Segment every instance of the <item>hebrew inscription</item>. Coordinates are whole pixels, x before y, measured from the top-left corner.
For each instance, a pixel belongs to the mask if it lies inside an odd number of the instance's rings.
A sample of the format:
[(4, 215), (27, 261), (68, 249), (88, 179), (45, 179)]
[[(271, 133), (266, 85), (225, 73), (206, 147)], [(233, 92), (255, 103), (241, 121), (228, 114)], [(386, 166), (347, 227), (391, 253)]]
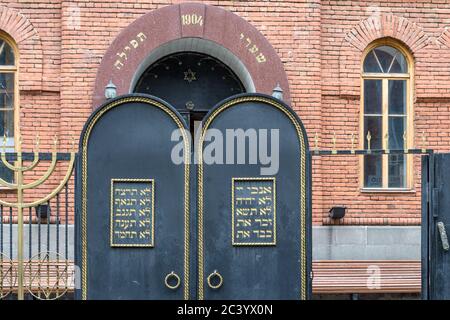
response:
[(112, 179), (111, 184), (111, 247), (154, 247), (154, 181), (150, 179)]
[(232, 244), (237, 246), (244, 245), (252, 246), (257, 245), (276, 245), (276, 201), (275, 178), (232, 178)]

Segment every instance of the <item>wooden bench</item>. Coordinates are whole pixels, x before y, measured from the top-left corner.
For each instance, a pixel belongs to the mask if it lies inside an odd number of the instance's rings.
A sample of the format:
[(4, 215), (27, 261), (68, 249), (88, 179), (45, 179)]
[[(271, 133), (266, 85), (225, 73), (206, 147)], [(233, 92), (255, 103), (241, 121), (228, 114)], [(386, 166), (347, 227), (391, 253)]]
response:
[(358, 293), (421, 293), (421, 265), (420, 261), (402, 260), (370, 260), (366, 261), (356, 260), (347, 261), (335, 260), (321, 260), (317, 261), (313, 261), (313, 294), (340, 294), (345, 293), (349, 294)]
[[(319, 260), (313, 262), (313, 294), (346, 294), (369, 293), (421, 293), (421, 266), (420, 261), (402, 260), (389, 261), (385, 260), (358, 261), (354, 260), (350, 261), (332, 260)], [(41, 265), (41, 275), (39, 283), (35, 278), (32, 282), (31, 291), (35, 293), (41, 290), (55, 285), (58, 274), (64, 271), (66, 266), (66, 261), (52, 261), (47, 273), (47, 265)], [(73, 261), (67, 261), (68, 271), (71, 275), (67, 284), (67, 291), (72, 293), (74, 289), (73, 276), (73, 272), (74, 268)], [(36, 261), (31, 264), (31, 275), (35, 275), (39, 270), (39, 265)], [(25, 284), (29, 283), (29, 279), (30, 271), (29, 266), (25, 266)], [(14, 267), (17, 272), (17, 262), (13, 261)], [(13, 292), (17, 292), (17, 281), (13, 290)], [(59, 284), (66, 290), (64, 281)]]

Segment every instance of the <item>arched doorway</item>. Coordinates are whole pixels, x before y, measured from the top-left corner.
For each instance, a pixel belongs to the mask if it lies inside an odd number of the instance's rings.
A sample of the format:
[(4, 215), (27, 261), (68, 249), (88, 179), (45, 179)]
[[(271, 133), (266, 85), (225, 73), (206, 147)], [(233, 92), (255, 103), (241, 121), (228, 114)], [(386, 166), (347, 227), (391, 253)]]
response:
[(168, 55), (151, 64), (142, 74), (134, 87), (133, 92), (150, 94), (158, 97), (168, 102), (178, 110), (183, 116), (189, 125), (191, 132), (193, 132), (195, 121), (200, 121), (212, 107), (222, 100), (233, 95), (246, 92), (244, 85), (234, 72), (225, 64), (219, 60), (207, 54), (195, 52), (180, 52)]

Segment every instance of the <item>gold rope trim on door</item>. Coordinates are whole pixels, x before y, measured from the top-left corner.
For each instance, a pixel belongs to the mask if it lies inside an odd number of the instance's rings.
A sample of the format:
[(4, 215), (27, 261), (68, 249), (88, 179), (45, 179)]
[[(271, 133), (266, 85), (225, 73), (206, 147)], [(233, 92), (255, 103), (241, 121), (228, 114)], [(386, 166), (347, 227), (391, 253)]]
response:
[(87, 200), (87, 147), (90, 135), (93, 128), (97, 121), (108, 111), (122, 104), (130, 102), (142, 102), (156, 107), (168, 114), (182, 132), (185, 150), (184, 157), (185, 164), (184, 169), (184, 241), (184, 299), (189, 300), (189, 245), (190, 241), (189, 228), (189, 177), (190, 149), (189, 140), (186, 134), (185, 128), (182, 122), (172, 110), (160, 102), (147, 97), (127, 97), (113, 102), (100, 110), (90, 121), (86, 129), (82, 142), (82, 203), (81, 226), (81, 233), (82, 241), (81, 245), (82, 253), (82, 268), (81, 279), (82, 299), (86, 301), (88, 292), (87, 279)]
[(199, 161), (198, 172), (198, 259), (198, 273), (199, 277), (198, 284), (198, 298), (203, 301), (204, 297), (204, 236), (203, 215), (204, 211), (203, 202), (203, 144), (206, 132), (208, 128), (219, 113), (230, 107), (242, 102), (262, 102), (270, 105), (282, 111), (290, 120), (296, 129), (300, 144), (300, 162), (299, 166), (300, 174), (300, 218), (301, 222), (300, 237), (301, 241), (300, 248), (300, 272), (301, 286), (300, 299), (307, 299), (307, 277), (306, 272), (307, 268), (306, 253), (307, 249), (306, 238), (306, 151), (305, 138), (301, 127), (295, 116), (285, 109), (283, 105), (265, 97), (252, 97), (241, 97), (230, 100), (220, 107), (211, 113), (202, 129), (202, 134), (198, 143), (198, 157)]

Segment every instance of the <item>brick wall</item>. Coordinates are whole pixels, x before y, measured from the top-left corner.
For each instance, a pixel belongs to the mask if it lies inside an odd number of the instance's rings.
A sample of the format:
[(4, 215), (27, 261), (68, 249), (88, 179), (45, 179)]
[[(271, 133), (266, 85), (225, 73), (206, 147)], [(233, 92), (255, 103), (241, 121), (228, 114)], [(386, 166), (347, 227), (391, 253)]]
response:
[[(450, 7), (448, 1), (332, 1), (307, 0), (303, 1), (200, 1), (208, 4), (220, 6), (239, 15), (255, 26), (274, 47), (284, 64), (289, 80), (293, 107), (304, 121), (312, 146), (314, 134), (318, 134), (320, 148), (332, 148), (332, 133), (336, 133), (338, 148), (350, 148), (350, 133), (359, 133), (360, 87), (360, 66), (363, 50), (372, 40), (388, 36), (399, 40), (410, 51), (415, 60), (414, 97), (414, 128), (416, 145), (422, 147), (421, 132), (425, 132), (427, 146), (439, 151), (450, 151), (450, 29)], [(162, 1), (113, 0), (109, 1), (16, 0), (0, 2), (1, 9), (0, 28), (10, 34), (17, 42), (20, 50), (20, 123), (25, 149), (31, 150), (35, 134), (40, 134), (43, 150), (50, 150), (54, 133), (60, 138), (59, 150), (69, 151), (70, 136), (78, 136), (92, 109), (92, 93), (97, 70), (103, 55), (118, 33), (136, 19), (147, 12), (179, 1)], [(362, 194), (359, 189), (359, 159), (355, 157), (316, 157), (313, 162), (313, 224), (330, 224), (326, 214), (332, 205), (345, 204), (349, 209), (343, 224), (420, 224), (420, 160), (416, 157), (414, 161), (414, 191), (401, 194)], [(0, 196), (6, 198), (12, 197), (11, 191), (2, 190)], [(63, 174), (65, 168), (59, 168), (59, 177)]]

